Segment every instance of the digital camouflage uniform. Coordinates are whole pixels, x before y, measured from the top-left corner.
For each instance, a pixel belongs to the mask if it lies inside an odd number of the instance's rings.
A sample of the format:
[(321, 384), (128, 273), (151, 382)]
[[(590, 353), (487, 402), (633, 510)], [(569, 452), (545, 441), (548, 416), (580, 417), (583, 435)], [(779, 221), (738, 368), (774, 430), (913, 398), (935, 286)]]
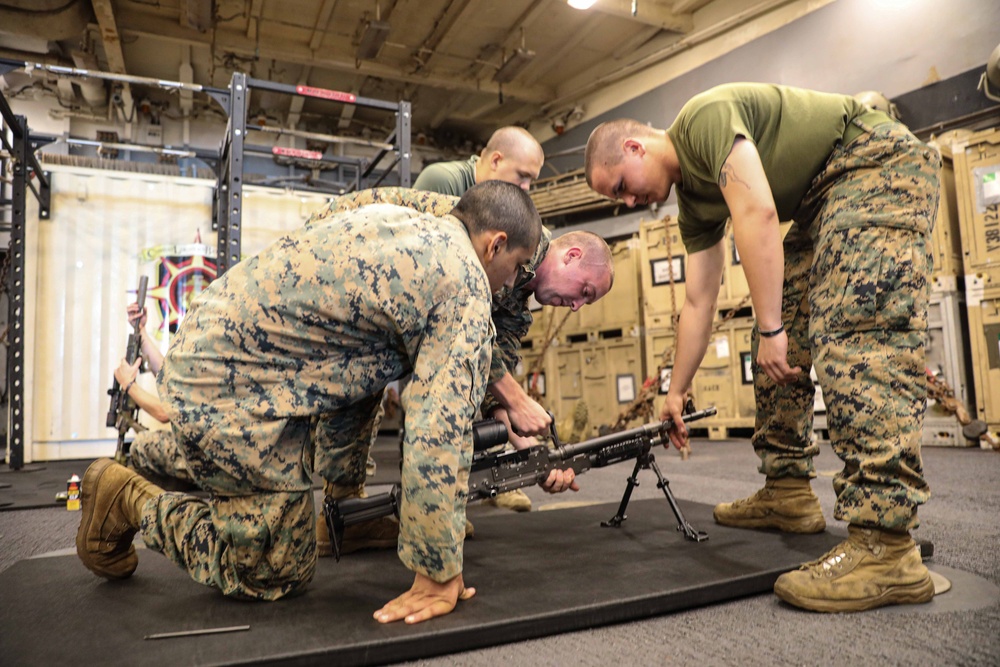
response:
[(819, 448), (811, 442), (814, 390), (808, 371), (814, 364), (825, 399), (832, 446), (845, 465), (833, 481), (838, 497), (834, 516), (860, 527), (903, 530), (917, 527), (917, 507), (930, 497), (919, 452), (926, 399), (924, 351), (931, 256), (927, 246), (938, 205), (940, 157), (884, 113), (873, 111), (849, 97), (768, 84), (728, 84), (711, 89), (687, 102), (669, 131), (680, 161), (683, 182), (677, 186), (680, 230), (690, 253), (714, 246), (723, 236), (729, 211), (718, 185), (720, 171), (737, 135), (754, 141), (781, 220), (795, 220), (784, 241), (783, 323), (788, 336), (787, 363), (804, 369), (797, 381), (784, 387), (774, 384), (756, 363), (760, 331), (753, 327), (753, 366), (757, 419), (752, 443), (761, 461), (759, 470), (770, 478), (816, 477), (812, 460)]
[[(551, 238), (551, 232), (543, 227), (540, 243), (531, 260), (521, 268), (513, 288), (504, 287), (493, 299), (492, 316), (496, 331), (495, 343), (493, 348), (489, 382), (494, 382), (515, 369), (520, 361), (520, 342), (532, 324), (532, 316), (527, 304), (532, 292), (525, 287), (535, 276), (535, 271), (545, 257)], [(391, 204), (409, 208), (418, 212), (440, 217), (448, 215), (460, 197), (397, 187), (383, 187), (363, 190), (335, 197), (326, 205), (311, 215), (305, 226), (315, 225), (341, 213), (374, 204)], [(171, 430), (145, 432), (138, 435), (131, 447), (131, 467), (143, 474), (174, 477), (186, 481), (192, 481)], [(487, 392), (482, 407), (482, 414), (488, 414), (499, 405), (491, 394)], [(380, 410), (370, 430), (373, 443), (382, 416)], [(324, 492), (329, 494), (331, 490), (327, 484)]]
[[(876, 113), (854, 120), (856, 138), (836, 149), (814, 181), (784, 242), (785, 267), (781, 318), (788, 333), (788, 362), (791, 367), (815, 368), (827, 408), (827, 420), (832, 446), (845, 465), (833, 480), (837, 498), (834, 517), (858, 526), (904, 531), (918, 527), (917, 508), (930, 497), (923, 473), (920, 446), (926, 395), (924, 346), (927, 334), (928, 279), (933, 264), (928, 245), (938, 205), (940, 156), (900, 124)], [(819, 447), (810, 443), (815, 389), (807, 371), (785, 388), (777, 385), (754, 363), (757, 427), (752, 441), (761, 461), (760, 471), (771, 477), (815, 477), (813, 459)], [(755, 360), (760, 333), (754, 327), (752, 354)]]
[[(529, 300), (533, 292), (526, 287), (535, 277), (537, 268), (544, 259), (551, 241), (551, 232), (543, 226), (540, 242), (531, 260), (520, 268), (513, 287), (504, 286), (493, 298), (492, 317), (496, 332), (496, 341), (493, 349), (489, 380), (490, 384), (499, 380), (507, 373), (513, 373), (520, 361), (521, 340), (527, 333), (533, 321), (533, 317), (528, 307)], [(310, 218), (307, 225), (337, 213), (373, 203), (389, 203), (440, 216), (449, 212), (458, 201), (458, 197), (439, 193), (394, 187), (365, 190), (337, 197)], [(483, 414), (489, 414), (500, 405), (491, 393), (487, 393), (482, 408)]]
[(485, 391), (493, 336), (489, 313), (490, 291), (487, 277), (462, 223), (451, 216), (441, 218), (394, 206), (376, 205), (314, 221), (232, 268), (195, 299), (166, 358), (158, 383), (180, 451), (198, 485), (212, 493), (208, 501), (170, 492), (143, 506), (142, 535), (148, 547), (161, 552), (187, 570), (194, 579), (236, 597), (273, 600), (302, 590), (314, 573), (316, 552), (311, 468), (333, 483), (360, 485), (383, 391), (389, 382), (411, 372), (414, 378), (400, 399), (407, 410), (398, 553), (405, 566), (441, 583), (461, 573), (472, 419)]
[(137, 434), (129, 450), (129, 466), (146, 477), (161, 476), (171, 477), (188, 482), (194, 482), (185, 460), (178, 446), (172, 429), (150, 429)]
[(334, 215), (373, 204), (388, 204), (406, 207), (419, 212), (439, 217), (448, 216), (461, 197), (439, 194), (440, 193), (397, 187), (382, 187), (357, 191), (332, 198), (328, 204), (314, 213), (306, 222), (306, 226), (325, 220)]
[[(385, 187), (358, 191), (335, 197), (329, 203), (312, 214), (304, 225), (309, 226), (327, 220), (332, 216), (372, 204), (389, 204), (407, 207), (418, 212), (440, 217), (448, 215), (460, 198), (435, 193), (395, 187)], [(137, 435), (130, 449), (130, 467), (145, 475), (171, 476), (186, 481), (192, 481), (183, 457), (170, 430), (144, 432)], [(374, 438), (377, 433), (382, 414), (380, 410), (371, 429)], [(328, 484), (325, 492), (331, 493)]]

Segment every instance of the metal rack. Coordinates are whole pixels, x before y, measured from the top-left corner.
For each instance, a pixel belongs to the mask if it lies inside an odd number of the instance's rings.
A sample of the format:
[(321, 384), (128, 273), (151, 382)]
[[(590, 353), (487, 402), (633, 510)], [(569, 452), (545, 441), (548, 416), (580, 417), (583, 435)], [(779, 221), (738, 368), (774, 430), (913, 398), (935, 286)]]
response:
[[(94, 78), (121, 83), (128, 83), (166, 89), (203, 93), (215, 100), (228, 115), (227, 129), (219, 152), (217, 171), (217, 187), (213, 204), (213, 228), (218, 234), (217, 257), (217, 277), (240, 260), (244, 161), (245, 154), (282, 154), (276, 149), (269, 152), (258, 147), (246, 144), (248, 102), (251, 89), (325, 100), (395, 113), (395, 128), (385, 142), (352, 141), (380, 149), (374, 158), (333, 158), (320, 161), (355, 165), (358, 169), (352, 190), (378, 186), (390, 172), (398, 168), (399, 186), (408, 187), (411, 181), (411, 106), (409, 101), (393, 102), (362, 97), (349, 93), (300, 85), (291, 85), (253, 78), (242, 72), (233, 73), (228, 90), (184, 82), (170, 81), (124, 74), (104, 72), (0, 58), (0, 73), (22, 68), (30, 72), (40, 70), (63, 76)], [(390, 152), (394, 154), (394, 159), (372, 185), (367, 182), (369, 178)]]
[[(15, 69), (41, 70), (64, 76), (91, 78), (206, 94), (219, 103), (230, 117), (218, 159), (213, 225), (218, 233), (217, 276), (240, 260), (243, 187), (243, 162), (245, 154), (282, 154), (276, 149), (268, 153), (260, 147), (245, 145), (249, 91), (253, 89), (317, 98), (396, 113), (395, 129), (385, 142), (352, 141), (380, 149), (374, 158), (327, 158), (320, 161), (352, 165), (357, 169), (352, 189), (377, 186), (397, 167), (399, 186), (408, 187), (411, 181), (411, 104), (407, 101), (393, 103), (335, 91), (304, 86), (293, 86), (252, 78), (243, 73), (234, 73), (228, 90), (195, 84), (43, 64), (0, 58), (0, 75)], [(11, 211), (10, 244), (4, 261), (9, 263), (5, 287), (9, 298), (7, 367), (8, 415), (7, 456), (9, 466), (16, 471), (24, 466), (24, 316), (25, 234), (27, 190), (31, 189), (38, 201), (40, 219), (48, 219), (50, 212), (50, 178), (35, 157), (36, 143), (29, 134), (27, 119), (13, 113), (5, 97), (0, 93), (1, 131), (5, 153), (0, 158), (1, 173), (12, 172), (11, 183), (0, 188), (0, 206)], [(395, 157), (372, 184), (367, 183), (375, 170), (391, 152)], [(199, 158), (213, 159), (199, 151)]]
[(391, 150), (396, 157), (370, 187), (375, 187), (394, 169), (398, 168), (400, 185), (407, 188), (410, 184), (411, 138), (411, 106), (407, 100), (396, 103), (361, 97), (348, 93), (300, 85), (296, 86), (252, 78), (237, 71), (232, 77), (225, 105), (229, 116), (226, 133), (221, 147), (217, 186), (213, 205), (214, 225), (218, 238), (216, 263), (218, 276), (240, 261), (243, 189), (244, 156), (253, 149), (246, 145), (247, 125), (247, 107), (250, 91), (254, 89), (291, 95), (317, 98), (396, 113), (396, 128), (382, 144), (369, 143), (381, 149), (371, 161), (358, 158), (359, 170), (353, 189), (368, 187), (367, 180)]
[(0, 158), (0, 174), (5, 174), (10, 169), (12, 176), (10, 186), (0, 188), (0, 203), (4, 211), (10, 210), (10, 239), (5, 260), (7, 267), (4, 288), (8, 296), (7, 365), (6, 389), (8, 400), (7, 460), (10, 469), (19, 470), (24, 466), (24, 363), (25, 234), (27, 190), (30, 189), (38, 201), (40, 219), (47, 219), (50, 214), (50, 188), (48, 174), (41, 168), (32, 147), (26, 118), (13, 113), (5, 97), (0, 92), (0, 137), (5, 152)]

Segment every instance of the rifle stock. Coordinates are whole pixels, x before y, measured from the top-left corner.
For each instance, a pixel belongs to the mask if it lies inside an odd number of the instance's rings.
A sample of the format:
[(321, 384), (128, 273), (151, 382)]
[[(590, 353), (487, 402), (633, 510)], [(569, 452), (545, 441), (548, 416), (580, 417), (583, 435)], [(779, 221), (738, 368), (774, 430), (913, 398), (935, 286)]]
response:
[[(137, 408), (124, 391), (116, 377), (113, 377), (113, 385), (108, 391), (110, 398), (110, 405), (106, 420), (106, 427), (118, 429), (118, 440), (115, 458), (121, 464), (125, 463), (125, 452), (124, 441), (125, 435), (132, 424), (137, 422)], [(133, 364), (140, 355), (141, 349), (141, 315), (134, 323), (132, 332), (128, 338), (125, 359), (129, 364)], [(148, 284), (148, 276), (141, 276), (137, 292), (137, 301), (141, 310), (144, 306)]]

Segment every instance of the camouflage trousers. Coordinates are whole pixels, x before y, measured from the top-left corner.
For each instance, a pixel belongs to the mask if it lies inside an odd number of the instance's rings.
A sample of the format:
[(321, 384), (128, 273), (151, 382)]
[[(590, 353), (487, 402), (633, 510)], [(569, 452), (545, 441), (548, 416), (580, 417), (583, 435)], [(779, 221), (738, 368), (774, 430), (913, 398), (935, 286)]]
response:
[(142, 465), (165, 466), (153, 471), (177, 477), (177, 468), (169, 468), (169, 462), (178, 460), (189, 468), (191, 478), (211, 495), (206, 499), (169, 491), (146, 503), (143, 509), (141, 533), (147, 547), (162, 554), (188, 572), (194, 581), (216, 588), (229, 597), (257, 600), (274, 600), (302, 592), (314, 575), (316, 563), (316, 516), (311, 478), (313, 465), (328, 483), (360, 486), (366, 477), (365, 465), (381, 414), (381, 393), (342, 410), (312, 419), (307, 430), (295, 425), (256, 421), (239, 414), (226, 415), (230, 428), (222, 429), (228, 433), (242, 432), (234, 452), (246, 448), (248, 459), (254, 459), (254, 433), (272, 433), (281, 428), (286, 441), (275, 448), (288, 453), (300, 448), (299, 464), (288, 468), (289, 484), (283, 486), (247, 484), (256, 477), (251, 462), (241, 474), (239, 465), (227, 468), (226, 474), (197, 457), (197, 439), (176, 428), (174, 437), (157, 439), (139, 448)]
[[(753, 445), (761, 461), (759, 471), (770, 477), (816, 477), (812, 459), (820, 449), (812, 442), (814, 387), (807, 371), (814, 365), (827, 408), (828, 426), (833, 448), (844, 464), (833, 480), (837, 498), (834, 517), (861, 526), (898, 530), (918, 527), (917, 508), (929, 499), (929, 489), (923, 475), (920, 447), (926, 400), (925, 359), (928, 289), (932, 260), (928, 245), (939, 197), (940, 156), (895, 122), (871, 127), (859, 123), (864, 132), (848, 144), (837, 148), (811, 186), (784, 242), (783, 322), (788, 334), (788, 365), (802, 367), (798, 382), (782, 387), (772, 382), (755, 362), (753, 367), (757, 417)], [(760, 332), (753, 328), (753, 356), (755, 360)]]
[(171, 477), (188, 482), (194, 481), (186, 461), (181, 452), (172, 429), (161, 429), (159, 430), (148, 430), (137, 434), (130, 448), (130, 464), (133, 469), (145, 476), (158, 476)]

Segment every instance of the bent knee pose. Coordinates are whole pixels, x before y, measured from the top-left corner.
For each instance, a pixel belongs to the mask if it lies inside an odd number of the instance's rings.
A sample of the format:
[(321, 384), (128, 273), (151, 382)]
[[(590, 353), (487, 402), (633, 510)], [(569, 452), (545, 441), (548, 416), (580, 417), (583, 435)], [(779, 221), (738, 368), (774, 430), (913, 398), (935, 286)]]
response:
[(179, 449), (197, 485), (211, 493), (208, 500), (164, 491), (108, 460), (97, 461), (85, 475), (77, 553), (88, 568), (106, 578), (128, 578), (138, 564), (131, 538), (139, 531), (148, 548), (162, 552), (196, 580), (235, 597), (269, 601), (303, 591), (314, 573), (316, 554), (315, 513), (311, 483), (314, 456), (329, 481), (346, 484), (363, 481), (374, 406), (388, 383), (410, 372), (414, 379), (401, 398), (407, 408), (398, 553), (403, 564), (415, 573), (412, 588), (374, 613), (379, 621), (419, 621), (452, 611), (458, 599), (470, 596), (462, 577), (465, 495), (472, 448), (471, 424), (486, 387), (494, 332), (490, 322), (491, 294), (513, 281), (518, 267), (535, 253), (541, 234), (541, 220), (525, 192), (504, 182), (489, 182), (468, 191), (447, 215), (438, 217), (395, 206), (369, 205), (301, 228), (228, 271), (194, 301), (165, 360), (159, 387)]

